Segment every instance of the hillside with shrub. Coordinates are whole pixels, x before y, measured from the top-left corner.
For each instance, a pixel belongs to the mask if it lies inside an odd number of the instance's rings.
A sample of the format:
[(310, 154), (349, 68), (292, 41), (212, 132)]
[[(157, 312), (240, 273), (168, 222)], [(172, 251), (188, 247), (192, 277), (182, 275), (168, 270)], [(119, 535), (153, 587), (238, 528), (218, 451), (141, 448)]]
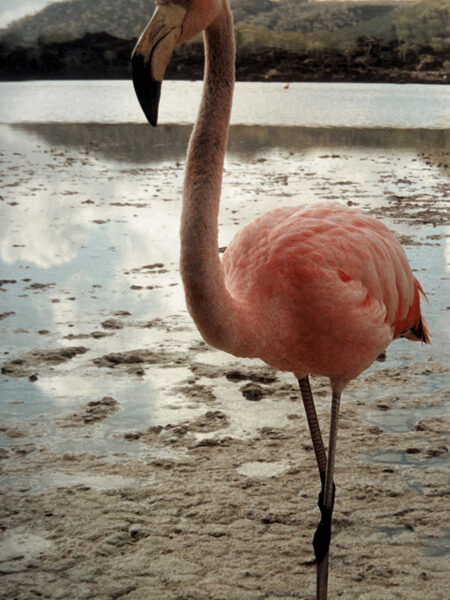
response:
[[(231, 0), (234, 15), (238, 56), (237, 63), (238, 79), (255, 79), (383, 81), (420, 81), (446, 83), (450, 78), (450, 0), (422, 0), (417, 2), (369, 1), (349, 2), (296, 0)], [(53, 4), (36, 14), (20, 19), (0, 33), (0, 79), (32, 78), (127, 77), (129, 73), (129, 56), (134, 43), (151, 15), (151, 2), (147, 0), (74, 0)], [(176, 51), (168, 77), (189, 78), (201, 77), (203, 60), (200, 39)]]

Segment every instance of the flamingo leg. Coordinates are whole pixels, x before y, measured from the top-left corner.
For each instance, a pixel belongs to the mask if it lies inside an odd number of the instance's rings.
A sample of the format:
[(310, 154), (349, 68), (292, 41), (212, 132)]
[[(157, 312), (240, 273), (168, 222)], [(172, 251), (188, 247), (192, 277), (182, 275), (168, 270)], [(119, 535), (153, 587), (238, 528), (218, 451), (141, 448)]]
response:
[(310, 384), (308, 375), (298, 380), (310, 432), (318, 468), (322, 480), (322, 484), (324, 483), (327, 464), (327, 460), (319, 423), (315, 407)]
[(331, 526), (334, 503), (335, 489), (333, 480), (334, 476), (335, 459), (340, 403), (340, 393), (333, 391), (332, 400), (330, 428), (327, 466), (324, 486), (321, 500), (319, 497), (319, 507), (321, 511), (322, 517), (314, 537), (314, 545), (317, 561), (317, 583), (316, 600), (327, 600), (328, 578), (329, 547), (331, 536)]
[(314, 536), (313, 544), (317, 566), (316, 600), (327, 600), (328, 574), (329, 548), (331, 533), (331, 520), (333, 511), (335, 487), (333, 482), (340, 401), (340, 393), (333, 391), (328, 456), (328, 460), (326, 455), (308, 376), (298, 379), (304, 405), (322, 485), (322, 489), (319, 498), (318, 503), (321, 513), (321, 519)]

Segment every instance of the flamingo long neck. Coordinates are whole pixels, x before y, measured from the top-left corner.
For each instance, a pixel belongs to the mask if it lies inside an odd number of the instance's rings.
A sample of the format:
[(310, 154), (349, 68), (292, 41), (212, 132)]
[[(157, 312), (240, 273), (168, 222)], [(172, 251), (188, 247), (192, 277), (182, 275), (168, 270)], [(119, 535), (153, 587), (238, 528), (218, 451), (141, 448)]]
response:
[(184, 186), (181, 226), (181, 261), (180, 266), (188, 309), (202, 336), (209, 344), (232, 353), (238, 353), (240, 333), (239, 316), (232, 298), (225, 286), (218, 248), (218, 217), (224, 161), (227, 142), (234, 84), (234, 68), (235, 52), (232, 17), (228, 7), (205, 32), (205, 76), (200, 111), (189, 143)]

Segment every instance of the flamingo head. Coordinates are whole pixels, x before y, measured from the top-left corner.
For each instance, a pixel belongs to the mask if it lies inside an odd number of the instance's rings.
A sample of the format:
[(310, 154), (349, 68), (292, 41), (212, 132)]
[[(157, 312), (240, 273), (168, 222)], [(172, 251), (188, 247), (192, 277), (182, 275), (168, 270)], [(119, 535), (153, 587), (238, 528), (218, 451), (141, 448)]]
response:
[(141, 35), (133, 51), (131, 59), (133, 81), (135, 90), (142, 109), (151, 125), (156, 126), (161, 87), (165, 71), (175, 47), (188, 41), (204, 30), (216, 19), (224, 5), (224, 0), (155, 0), (156, 7), (152, 18)]

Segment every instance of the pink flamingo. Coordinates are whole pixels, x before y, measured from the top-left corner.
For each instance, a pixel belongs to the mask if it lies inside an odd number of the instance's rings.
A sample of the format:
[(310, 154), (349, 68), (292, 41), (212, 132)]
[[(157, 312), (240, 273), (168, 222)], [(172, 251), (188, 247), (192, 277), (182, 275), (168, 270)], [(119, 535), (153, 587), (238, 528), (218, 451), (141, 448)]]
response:
[[(236, 235), (220, 261), (218, 250), (218, 211), (234, 84), (235, 52), (232, 17), (228, 0), (156, 0), (156, 11), (136, 45), (132, 58), (133, 77), (136, 93), (150, 124), (156, 125), (161, 83), (173, 49), (204, 30), (206, 59), (205, 76), (200, 112), (190, 139), (185, 176), (181, 225), (181, 270), (188, 309), (202, 336), (210, 345), (240, 357), (257, 357), (280, 370), (293, 372), (299, 381), (322, 485), (319, 502), (322, 517), (313, 540), (317, 566), (317, 600), (327, 599), (328, 561), (334, 494), (333, 480), (340, 397), (347, 383), (368, 367), (393, 339), (400, 337), (429, 342), (428, 332), (420, 311), (420, 285), (413, 275), (402, 247), (382, 223), (362, 213), (337, 204), (279, 208), (259, 217)], [(308, 378), (311, 372), (329, 377), (332, 390), (331, 420), (328, 453), (324, 447)]]

